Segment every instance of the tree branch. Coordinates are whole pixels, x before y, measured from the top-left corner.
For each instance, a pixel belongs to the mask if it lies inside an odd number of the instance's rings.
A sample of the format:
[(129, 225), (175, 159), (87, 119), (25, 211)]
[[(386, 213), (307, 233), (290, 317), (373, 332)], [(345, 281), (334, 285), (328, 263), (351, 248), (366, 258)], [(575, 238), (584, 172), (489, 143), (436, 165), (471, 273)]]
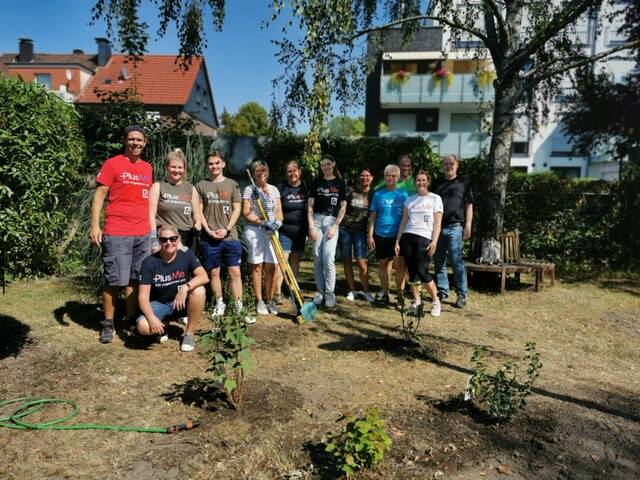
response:
[[(525, 79), (530, 83), (535, 84), (550, 77), (597, 61), (607, 57), (619, 51), (640, 46), (640, 39), (638, 39), (624, 44), (601, 53), (587, 57), (581, 59), (558, 68), (536, 76), (532, 74), (540, 68), (537, 67), (521, 77)], [(566, 61), (571, 60), (568, 58), (562, 58), (550, 63), (556, 63), (559, 61)]]
[(351, 42), (360, 37), (369, 33), (386, 29), (409, 22), (429, 19), (438, 21), (449, 26), (469, 33), (475, 36), (481, 40), (486, 44), (488, 40), (487, 36), (481, 31), (452, 21), (442, 17), (429, 15), (419, 15), (417, 16), (408, 17), (388, 23), (383, 25), (362, 30), (355, 33), (350, 39)]
[(485, 0), (486, 3), (490, 8), (492, 12), (498, 23), (499, 29), (499, 36), (501, 40), (506, 40), (508, 43), (509, 37), (504, 17), (502, 15), (500, 8), (495, 0)]
[(509, 61), (509, 68), (513, 68), (517, 72), (522, 65), (552, 37), (572, 23), (591, 6), (602, 2), (602, 0), (570, 0), (563, 8), (560, 13), (553, 18), (547, 25), (530, 39), (529, 42), (522, 46)]

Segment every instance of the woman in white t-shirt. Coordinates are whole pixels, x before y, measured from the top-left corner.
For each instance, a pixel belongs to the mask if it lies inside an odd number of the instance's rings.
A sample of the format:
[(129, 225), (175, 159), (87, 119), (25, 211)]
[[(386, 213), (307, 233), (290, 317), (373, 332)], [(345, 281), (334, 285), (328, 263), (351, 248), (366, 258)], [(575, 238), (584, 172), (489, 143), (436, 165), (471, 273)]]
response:
[[(277, 315), (278, 311), (273, 301), (275, 265), (278, 263), (270, 241), (271, 236), (276, 234), (277, 229), (282, 225), (283, 216), (279, 191), (275, 186), (268, 184), (269, 169), (266, 163), (262, 161), (254, 161), (250, 166), (250, 172), (257, 187), (257, 193), (251, 184), (244, 189), (242, 197), (242, 212), (246, 221), (243, 231), (243, 237), (247, 246), (252, 285), (256, 298), (256, 311), (258, 315)], [(260, 195), (262, 203), (268, 218), (264, 218), (257, 204), (256, 193)], [(265, 303), (262, 293), (262, 273), (264, 269), (265, 275)]]
[[(438, 298), (436, 285), (428, 271), (429, 259), (435, 253), (440, 232), (443, 209), (442, 197), (428, 191), (431, 180), (430, 174), (422, 170), (415, 175), (415, 182), (417, 193), (411, 196), (405, 201), (402, 220), (396, 238), (395, 253), (404, 257), (409, 273), (409, 279), (412, 284), (414, 302), (411, 308), (415, 313), (421, 303), (420, 288), (422, 282), (426, 283), (426, 288), (433, 301), (431, 316), (439, 316), (441, 311), (441, 304)], [(405, 275), (401, 272), (400, 279)]]

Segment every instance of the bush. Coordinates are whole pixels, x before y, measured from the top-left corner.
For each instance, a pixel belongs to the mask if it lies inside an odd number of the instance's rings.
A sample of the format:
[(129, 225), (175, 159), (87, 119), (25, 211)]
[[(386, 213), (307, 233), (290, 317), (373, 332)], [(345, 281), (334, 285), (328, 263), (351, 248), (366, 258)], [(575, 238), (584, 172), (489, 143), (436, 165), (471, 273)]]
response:
[(527, 374), (527, 380), (523, 383), (519, 383), (517, 376), (518, 366), (510, 362), (504, 364), (492, 375), (487, 374), (485, 365), (482, 359), (484, 352), (483, 347), (477, 347), (471, 359), (474, 364), (474, 374), (470, 377), (465, 400), (474, 400), (479, 403), (488, 405), (488, 414), (497, 421), (510, 421), (526, 404), (526, 399), (531, 393), (531, 388), (538, 376), (542, 366), (540, 362), (539, 355), (536, 351), (534, 341), (526, 344), (526, 353), (523, 360), (528, 363)]
[(362, 469), (375, 467), (383, 459), (385, 451), (389, 448), (392, 442), (385, 430), (385, 421), (379, 417), (379, 410), (372, 408), (367, 411), (364, 417), (342, 415), (337, 421), (341, 422), (346, 420), (346, 425), (339, 433), (329, 433), (325, 450), (333, 456), (339, 471), (348, 477)]
[(79, 125), (79, 118), (74, 108), (40, 86), (11, 77), (0, 77), (0, 194), (0, 250), (4, 257), (3, 263), (7, 273), (17, 277), (51, 273), (57, 269), (65, 235), (69, 225), (68, 214), (73, 205), (69, 193), (77, 190), (80, 179), (78, 175), (84, 156), (84, 144)]

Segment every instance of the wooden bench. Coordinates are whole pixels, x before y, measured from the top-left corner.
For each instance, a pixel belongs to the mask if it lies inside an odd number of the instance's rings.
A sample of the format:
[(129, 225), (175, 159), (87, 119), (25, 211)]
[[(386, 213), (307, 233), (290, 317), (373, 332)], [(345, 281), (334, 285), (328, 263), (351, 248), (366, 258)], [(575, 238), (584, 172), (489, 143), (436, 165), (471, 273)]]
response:
[[(534, 288), (537, 293), (543, 288), (545, 277), (548, 275), (550, 279), (550, 285), (554, 287), (555, 281), (555, 265), (554, 263), (536, 259), (522, 258), (520, 252), (520, 241), (519, 232), (516, 230), (512, 232), (506, 232), (497, 236), (501, 246), (501, 255), (504, 263), (499, 265), (493, 265), (481, 264), (469, 261), (465, 261), (465, 267), (468, 277), (471, 272), (488, 272), (500, 274), (500, 293), (504, 294), (506, 286), (506, 278), (508, 274), (515, 274), (518, 280), (521, 273), (535, 273), (535, 284)], [(472, 242), (472, 254), (474, 259), (479, 258), (481, 251), (482, 239), (475, 238)]]

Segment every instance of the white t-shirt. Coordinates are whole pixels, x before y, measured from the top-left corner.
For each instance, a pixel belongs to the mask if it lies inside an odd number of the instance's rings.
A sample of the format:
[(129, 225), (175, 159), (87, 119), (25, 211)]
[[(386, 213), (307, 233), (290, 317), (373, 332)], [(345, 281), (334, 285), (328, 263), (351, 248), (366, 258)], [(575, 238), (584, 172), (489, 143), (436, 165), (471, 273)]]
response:
[[(267, 184), (268, 193), (266, 194), (261, 190), (259, 190), (262, 195), (263, 205), (269, 220), (276, 220), (276, 209), (277, 201), (280, 197), (280, 193), (276, 187), (270, 184)], [(249, 185), (243, 190), (242, 199), (247, 199), (251, 201), (251, 212), (261, 219), (264, 219), (258, 207), (254, 193), (253, 185)], [(256, 225), (247, 223), (247, 226), (256, 226)]]
[(404, 207), (408, 212), (408, 220), (403, 233), (412, 233), (424, 237), (428, 239), (432, 239), (434, 226), (434, 217), (435, 213), (443, 213), (443, 204), (440, 196), (433, 193), (429, 193), (423, 196), (415, 194), (409, 197), (405, 202)]

